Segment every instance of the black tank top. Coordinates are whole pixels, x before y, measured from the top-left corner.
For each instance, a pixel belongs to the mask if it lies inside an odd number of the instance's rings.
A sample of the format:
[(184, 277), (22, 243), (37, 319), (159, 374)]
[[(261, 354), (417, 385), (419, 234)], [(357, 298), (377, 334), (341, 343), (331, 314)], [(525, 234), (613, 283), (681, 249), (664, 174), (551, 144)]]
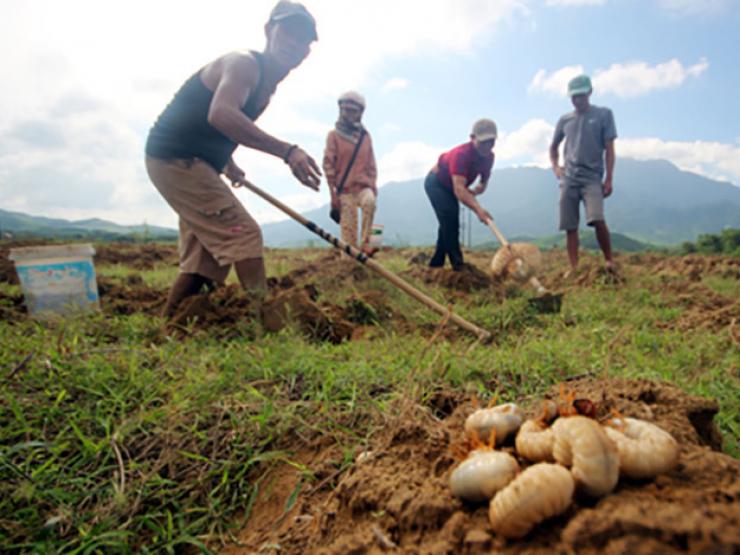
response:
[[(207, 162), (218, 172), (222, 171), (236, 148), (237, 144), (208, 123), (207, 117), (214, 93), (205, 86), (201, 79), (199, 70), (184, 83), (151, 128), (147, 139), (145, 151), (148, 156), (161, 159), (186, 159), (199, 158)], [(265, 106), (259, 107), (256, 103), (260, 95), (263, 84), (263, 62), (261, 53), (251, 52), (259, 64), (259, 76), (258, 83), (243, 106), (242, 112), (254, 122), (264, 110)]]

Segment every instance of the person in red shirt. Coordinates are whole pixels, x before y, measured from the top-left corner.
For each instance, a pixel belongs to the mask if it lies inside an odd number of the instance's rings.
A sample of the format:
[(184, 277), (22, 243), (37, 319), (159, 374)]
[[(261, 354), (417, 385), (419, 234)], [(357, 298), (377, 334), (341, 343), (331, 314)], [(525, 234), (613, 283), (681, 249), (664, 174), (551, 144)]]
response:
[[(481, 206), (476, 197), (486, 190), (495, 158), (493, 150), (497, 136), (497, 126), (491, 119), (481, 119), (475, 122), (470, 137), (470, 141), (442, 154), (426, 178), (424, 186), (439, 222), (438, 235), (435, 252), (428, 265), (433, 268), (444, 267), (445, 258), (449, 257), (453, 270), (460, 271), (463, 267), (463, 255), (460, 247), (459, 234), (459, 201), (469, 207), (484, 224), (491, 218), (490, 213)], [(479, 177), (479, 183), (470, 190), (469, 186)]]

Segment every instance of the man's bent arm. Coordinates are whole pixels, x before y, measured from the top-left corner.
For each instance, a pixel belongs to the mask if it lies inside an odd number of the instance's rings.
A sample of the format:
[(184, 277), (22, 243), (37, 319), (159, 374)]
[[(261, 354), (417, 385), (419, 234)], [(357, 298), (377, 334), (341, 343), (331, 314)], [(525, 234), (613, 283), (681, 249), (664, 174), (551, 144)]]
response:
[(286, 155), (291, 144), (278, 139), (263, 131), (242, 112), (241, 108), (247, 100), (251, 91), (257, 86), (257, 77), (259, 73), (259, 68), (256, 61), (252, 57), (246, 58), (239, 56), (228, 56), (223, 61), (221, 76), (213, 96), (208, 115), (208, 122), (214, 127), (230, 139), (242, 145), (282, 158)]
[(452, 175), (453, 187), (453, 191), (458, 200), (460, 201), (474, 212), (482, 220), (490, 218), (490, 214), (482, 207), (473, 194), (466, 186), (465, 181), (465, 177), (456, 175)]

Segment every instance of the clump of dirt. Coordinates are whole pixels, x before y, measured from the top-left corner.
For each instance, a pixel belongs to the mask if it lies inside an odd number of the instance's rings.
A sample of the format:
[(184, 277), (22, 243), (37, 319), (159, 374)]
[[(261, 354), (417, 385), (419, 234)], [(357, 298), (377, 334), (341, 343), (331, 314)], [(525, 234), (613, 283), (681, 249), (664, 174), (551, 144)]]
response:
[(721, 295), (702, 283), (686, 283), (685, 281), (677, 282), (669, 280), (663, 280), (664, 287), (678, 293), (677, 299), (680, 304), (686, 307), (677, 320), (670, 322), (659, 322), (658, 327), (676, 329), (684, 331), (695, 329), (706, 329), (718, 332), (728, 328), (733, 333), (733, 328), (740, 319), (740, 301)]
[(34, 246), (44, 244), (44, 241), (31, 239), (22, 240), (3, 241), (0, 245), (0, 283), (7, 283), (13, 285), (19, 284), (18, 276), (13, 261), (9, 260), (10, 249), (17, 248)]
[[(252, 513), (261, 515), (259, 521), (247, 527), (242, 536), (243, 548), (228, 548), (227, 553), (273, 552), (302, 554), (377, 553), (387, 550), (410, 553), (510, 553), (530, 552), (555, 553), (696, 552), (729, 553), (740, 546), (740, 462), (718, 451), (720, 438), (712, 419), (718, 408), (714, 401), (689, 396), (670, 384), (638, 380), (604, 380), (582, 379), (566, 384), (579, 396), (595, 400), (600, 416), (616, 408), (624, 415), (650, 419), (673, 435), (681, 445), (680, 463), (674, 470), (651, 481), (621, 480), (615, 492), (595, 502), (576, 499), (567, 513), (537, 526), (526, 538), (508, 542), (490, 532), (487, 504), (465, 504), (451, 495), (447, 481), (456, 462), (450, 447), (462, 440), (464, 419), (474, 408), (454, 394), (434, 396), (434, 410), (409, 403), (339, 479), (333, 491), (309, 490), (286, 513), (285, 504), (290, 491), (282, 492), (279, 504), (259, 499)], [(549, 397), (557, 397), (559, 389), (554, 387)], [(509, 445), (503, 449), (514, 453)]]
[(431, 268), (417, 265), (408, 270), (404, 274), (418, 279), (426, 284), (438, 285), (453, 290), (467, 293), (492, 288), (494, 287), (494, 283), (490, 277), (485, 273), (472, 264), (465, 264), (460, 271), (455, 271), (445, 268)]
[(727, 256), (688, 255), (680, 257), (663, 257), (655, 261), (654, 272), (659, 275), (674, 276), (679, 275), (687, 278), (691, 281), (700, 281), (704, 275), (712, 275), (729, 278), (740, 279), (740, 258)]
[(371, 271), (338, 251), (330, 251), (317, 259), (307, 263), (292, 270), (283, 276), (271, 280), (272, 287), (284, 289), (311, 284), (322, 289), (327, 289), (367, 281), (371, 275)]
[(7, 258), (7, 253), (2, 253), (0, 256), (0, 282), (11, 284), (18, 284), (19, 280), (13, 262)]
[(127, 243), (107, 243), (95, 245), (94, 263), (99, 264), (121, 264), (137, 270), (148, 270), (159, 264), (177, 265), (178, 261), (177, 245), (164, 243), (131, 244)]
[(607, 270), (603, 264), (586, 263), (581, 265), (575, 273), (564, 281), (580, 286), (605, 285), (617, 286), (626, 283), (625, 270), (617, 268), (613, 270)]
[(420, 265), (427, 266), (431, 258), (431, 256), (427, 253), (422, 251), (417, 253), (413, 255), (408, 259), (408, 263), (412, 265)]
[(0, 291), (0, 320), (12, 322), (23, 318), (27, 312), (25, 306), (23, 294), (15, 295), (6, 294)]
[(212, 292), (193, 296), (185, 299), (169, 322), (171, 329), (188, 330), (210, 328), (222, 328), (227, 330), (239, 322), (258, 321), (266, 332), (277, 332), (293, 322), (309, 339), (339, 343), (352, 337), (355, 326), (345, 318), (345, 309), (328, 303), (316, 303), (318, 292), (314, 287), (295, 287), (284, 291), (276, 290), (263, 302), (247, 294), (237, 285), (229, 285), (217, 289)]
[(337, 307), (329, 305), (321, 306), (315, 302), (311, 295), (311, 289), (292, 289), (282, 293), (265, 302), (261, 309), (262, 326), (268, 331), (278, 331), (284, 327), (291, 321), (296, 322), (302, 332), (309, 337), (321, 341), (328, 341), (336, 344), (350, 338), (355, 327), (343, 317), (343, 312)]
[(167, 291), (154, 289), (146, 285), (140, 276), (133, 274), (121, 279), (117, 279), (101, 276), (97, 276), (98, 290), (102, 309), (106, 313), (125, 315), (130, 315), (135, 313), (158, 314), (166, 301)]

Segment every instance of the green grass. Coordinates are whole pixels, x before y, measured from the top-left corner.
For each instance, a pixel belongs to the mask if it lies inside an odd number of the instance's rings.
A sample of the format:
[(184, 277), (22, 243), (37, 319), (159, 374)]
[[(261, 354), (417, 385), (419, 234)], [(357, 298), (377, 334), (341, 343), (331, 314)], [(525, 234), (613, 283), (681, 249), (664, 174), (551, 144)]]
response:
[[(368, 442), (404, 395), (422, 399), (439, 386), (502, 400), (530, 401), (567, 377), (589, 373), (599, 376), (651, 378), (670, 381), (690, 393), (718, 399), (721, 409), (717, 418), (728, 454), (740, 456), (739, 353), (728, 334), (699, 329), (683, 333), (657, 325), (675, 322), (683, 311), (650, 275), (620, 288), (595, 286), (568, 291), (561, 314), (545, 316), (533, 312), (521, 291), (502, 304), (476, 292), (455, 305), (461, 315), (493, 331), (497, 337), (491, 346), (475, 345), (467, 338), (457, 341), (380, 326), (367, 339), (335, 345), (311, 342), (292, 329), (268, 336), (248, 324), (224, 340), (214, 331), (196, 331), (185, 337), (165, 334), (162, 320), (139, 314), (128, 316), (79, 316), (51, 325), (25, 320), (0, 323), (0, 533), (0, 551), (50, 553), (176, 553), (187, 547), (205, 552), (243, 526), (259, 490), (270, 486), (263, 478), (272, 465), (287, 461), (301, 470), (306, 484), (316, 482), (311, 471), (295, 458), (302, 443), (320, 437), (338, 447), (337, 469), (350, 463), (355, 448)], [(316, 276), (322, 299), (342, 303), (354, 292), (382, 290), (393, 309), (415, 326), (435, 326), (441, 318), (378, 278), (326, 291)], [(164, 288), (177, 270), (163, 265), (145, 273), (118, 266), (102, 266), (99, 275), (117, 279), (137, 272), (151, 287)], [(290, 254), (273, 253), (268, 273), (284, 274), (297, 264)], [(707, 284), (724, 295), (739, 297), (737, 283), (721, 278), (706, 278)], [(415, 283), (440, 301), (448, 297), (449, 290)], [(386, 265), (397, 272), (406, 269), (405, 258), (399, 254)], [(19, 287), (0, 284), (2, 294), (16, 294)]]

